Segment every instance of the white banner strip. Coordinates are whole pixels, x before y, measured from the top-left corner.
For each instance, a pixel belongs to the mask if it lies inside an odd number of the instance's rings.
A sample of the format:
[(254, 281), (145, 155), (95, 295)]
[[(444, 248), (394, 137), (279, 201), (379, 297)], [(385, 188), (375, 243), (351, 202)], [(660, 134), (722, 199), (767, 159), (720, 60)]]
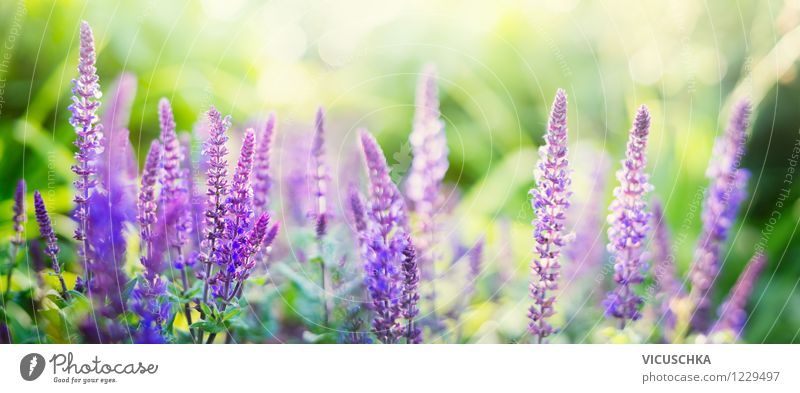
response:
[(155, 346), (133, 345), (0, 345), (0, 384), (3, 392), (50, 391), (138, 391), (142, 390), (188, 392), (192, 391), (243, 392), (254, 391), (349, 392), (498, 392), (589, 389), (596, 391), (640, 391), (674, 393), (680, 389), (751, 393), (756, 389), (772, 392), (800, 392), (800, 377), (796, 372), (800, 346), (782, 345), (426, 345), (419, 346), (356, 345), (169, 345)]

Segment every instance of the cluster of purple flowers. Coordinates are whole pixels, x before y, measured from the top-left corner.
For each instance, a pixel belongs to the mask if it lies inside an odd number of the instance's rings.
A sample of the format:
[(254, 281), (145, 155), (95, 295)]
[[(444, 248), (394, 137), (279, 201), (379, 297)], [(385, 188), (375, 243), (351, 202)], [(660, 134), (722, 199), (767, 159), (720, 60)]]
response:
[[(229, 176), (228, 143), (233, 121), (212, 106), (205, 115), (206, 135), (198, 168), (192, 164), (192, 135), (179, 133), (170, 102), (164, 98), (158, 103), (159, 137), (151, 142), (141, 173), (137, 170), (126, 128), (136, 80), (127, 74), (119, 78), (106, 115), (99, 119), (100, 93), (92, 31), (84, 21), (81, 25), (79, 76), (74, 81), (71, 124), (76, 133), (74, 218), (77, 224), (74, 237), (85, 273), (70, 290), (62, 273), (57, 236), (40, 192), (34, 191), (34, 210), (46, 256), (65, 302), (75, 301), (77, 292), (86, 292), (94, 307), (91, 320), (80, 327), (89, 341), (157, 343), (172, 342), (175, 317), (183, 316), (191, 341), (213, 343), (218, 334), (229, 329), (249, 280), (260, 264), (265, 267), (280, 226), (270, 216), (270, 160), (276, 125), (275, 115), (269, 115), (262, 129), (246, 128), (233, 174)], [(369, 298), (365, 307), (349, 307), (345, 312), (343, 342), (364, 343), (373, 341), (361, 330), (363, 312), (371, 312), (371, 332), (382, 343), (422, 343), (424, 334), (438, 333), (435, 294), (438, 230), (443, 218), (441, 187), (449, 166), (447, 141), (441, 115), (435, 71), (427, 67), (419, 80), (416, 113), (409, 139), (414, 155), (403, 193), (393, 181), (385, 154), (373, 135), (365, 130), (358, 131), (368, 182), (365, 195), (351, 182), (346, 196), (363, 268), (361, 291)], [(669, 313), (671, 299), (687, 297), (694, 303), (693, 324), (696, 333), (731, 331), (738, 337), (746, 320), (746, 304), (767, 258), (762, 253), (755, 255), (721, 308), (718, 321), (709, 327), (710, 292), (721, 268), (721, 252), (745, 192), (749, 172), (738, 167), (744, 151), (750, 106), (743, 102), (735, 107), (729, 128), (716, 144), (708, 175), (711, 181), (704, 207), (703, 230), (690, 275), (692, 287), (688, 295), (677, 276), (662, 206), (656, 200), (650, 213), (645, 195), (652, 190), (646, 170), (646, 152), (651, 120), (649, 110), (642, 105), (635, 115), (608, 215), (608, 250), (613, 267), (614, 287), (602, 302), (607, 316), (616, 319), (621, 328), (641, 318), (644, 300), (640, 286), (647, 278), (647, 258), (655, 261), (654, 278), (663, 300), (659, 312)], [(586, 244), (586, 233), (572, 234), (567, 229), (572, 193), (568, 145), (567, 96), (560, 88), (556, 93), (535, 172), (535, 187), (530, 189), (534, 251), (529, 289), (533, 303), (528, 311), (528, 332), (539, 344), (559, 331), (550, 318), (556, 314), (562, 253), (570, 259), (602, 259), (595, 247), (566, 247), (575, 236)], [(333, 236), (329, 169), (325, 161), (325, 117), (322, 108), (317, 111), (305, 173), (292, 178), (307, 183), (311, 217), (321, 265), (324, 318), (322, 328), (331, 329), (328, 292), (338, 289), (322, 248), (324, 240)], [(468, 278), (458, 310), (448, 314), (455, 319), (477, 292), (487, 240), (483, 234), (469, 253)], [(20, 180), (14, 198), (12, 263), (24, 242), (26, 184)], [(132, 280), (122, 270), (133, 226), (138, 227), (140, 267)], [(592, 196), (595, 208), (602, 204), (603, 178), (600, 172)], [(203, 173), (205, 186), (199, 202), (195, 178)], [(600, 218), (590, 226), (595, 233), (603, 226)], [(432, 296), (420, 297), (423, 284)], [(465, 246), (454, 262), (468, 253)], [(646, 250), (652, 236), (653, 252)], [(12, 286), (9, 272), (6, 291)]]
[[(642, 308), (645, 303), (640, 286), (645, 281), (649, 258), (654, 258), (656, 263), (654, 277), (661, 301), (658, 313), (663, 313), (667, 332), (674, 327), (675, 315), (670, 308), (672, 300), (687, 296), (676, 274), (673, 255), (662, 206), (656, 201), (653, 214), (648, 211), (645, 195), (653, 189), (646, 173), (646, 150), (651, 121), (648, 109), (641, 105), (630, 130), (625, 159), (617, 173), (619, 184), (614, 190), (614, 199), (609, 208), (608, 251), (611, 257), (615, 288), (608, 293), (603, 304), (607, 316), (616, 319), (620, 328), (642, 317)], [(744, 200), (749, 172), (738, 167), (743, 156), (750, 105), (744, 101), (736, 105), (728, 131), (717, 141), (707, 175), (712, 182), (706, 196), (703, 218), (704, 229), (690, 274), (692, 285), (689, 301), (694, 305), (691, 321), (695, 332), (706, 334), (722, 330), (732, 330), (738, 335), (742, 327), (745, 306), (755, 281), (765, 262), (764, 254), (758, 254), (743, 274), (720, 312), (719, 320), (710, 331), (708, 326), (709, 292), (719, 273), (721, 250), (736, 216), (739, 204)], [(556, 331), (546, 319), (555, 313), (555, 304), (561, 265), (559, 261), (562, 249), (571, 235), (566, 233), (564, 222), (570, 204), (568, 187), (570, 183), (567, 155), (566, 98), (563, 91), (559, 90), (554, 103), (536, 174), (536, 187), (531, 191), (534, 220), (535, 257), (531, 266), (533, 273), (530, 289), (534, 304), (529, 311), (529, 331), (539, 342)], [(580, 259), (578, 253), (591, 253), (591, 248), (581, 244), (582, 251), (575, 248), (567, 249), (573, 261)], [(653, 251), (649, 253), (646, 247), (652, 234)], [(651, 234), (651, 220), (655, 226), (655, 232)]]

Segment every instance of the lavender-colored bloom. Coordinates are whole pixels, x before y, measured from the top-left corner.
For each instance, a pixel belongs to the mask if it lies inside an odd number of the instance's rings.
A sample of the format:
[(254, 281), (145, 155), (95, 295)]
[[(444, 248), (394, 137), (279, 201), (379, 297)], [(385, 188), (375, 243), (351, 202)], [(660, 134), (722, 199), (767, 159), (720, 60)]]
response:
[[(114, 316), (124, 311), (124, 303), (122, 295), (127, 278), (122, 271), (122, 267), (126, 260), (128, 228), (135, 225), (137, 213), (137, 180), (138, 176), (137, 163), (128, 137), (130, 132), (126, 129), (136, 88), (136, 80), (131, 74), (121, 74), (112, 86), (109, 103), (104, 111), (101, 120), (104, 135), (100, 142), (101, 150), (95, 160), (95, 169), (97, 176), (97, 183), (86, 205), (90, 207), (88, 211), (88, 226), (85, 231), (88, 260), (92, 263), (87, 274), (88, 282), (76, 281), (76, 290), (82, 291), (88, 288), (90, 297), (101, 302), (100, 309), (104, 315)], [(99, 324), (95, 324), (95, 334), (109, 338), (112, 327), (104, 328), (104, 332), (100, 332)]]
[(89, 257), (89, 244), (87, 238), (89, 219), (89, 199), (93, 189), (97, 185), (95, 162), (96, 155), (102, 151), (101, 140), (103, 136), (102, 125), (98, 123), (97, 109), (99, 108), (101, 94), (95, 67), (96, 58), (93, 35), (90, 26), (84, 20), (80, 28), (80, 59), (78, 67), (79, 77), (73, 80), (73, 92), (72, 103), (69, 108), (72, 113), (70, 121), (78, 137), (74, 143), (79, 150), (75, 153), (76, 164), (72, 166), (72, 171), (79, 177), (74, 182), (76, 193), (74, 200), (76, 207), (74, 216), (78, 224), (73, 237), (80, 242), (79, 253), (83, 257), (87, 270), (91, 269), (91, 261)]
[(570, 195), (569, 187), (571, 183), (567, 157), (567, 100), (565, 91), (558, 89), (551, 112), (544, 145), (540, 147), (536, 175), (536, 187), (530, 191), (535, 217), (533, 221), (535, 245), (535, 256), (531, 264), (532, 278), (529, 288), (534, 304), (530, 307), (528, 316), (531, 320), (528, 330), (541, 343), (545, 338), (553, 333), (554, 329), (547, 320), (554, 312), (555, 296), (551, 293), (557, 289), (561, 266), (559, 261), (562, 247), (566, 244), (565, 237), (565, 221)]
[(228, 207), (225, 199), (228, 191), (227, 174), (227, 162), (226, 158), (228, 151), (225, 145), (228, 139), (225, 133), (230, 125), (230, 117), (223, 118), (213, 106), (208, 112), (209, 128), (209, 139), (205, 142), (203, 154), (207, 157), (206, 183), (207, 187), (207, 196), (204, 227), (204, 239), (203, 243), (204, 251), (203, 259), (206, 264), (206, 269), (203, 277), (205, 281), (203, 298), (205, 302), (208, 298), (208, 293), (211, 267), (212, 263), (222, 263), (220, 249), (225, 231), (225, 219)]
[(156, 344), (165, 343), (164, 334), (164, 324), (169, 316), (170, 304), (161, 298), (166, 294), (166, 281), (160, 277), (155, 277), (152, 281), (140, 282), (131, 294), (133, 304), (131, 308), (139, 317), (139, 326), (134, 333), (133, 342), (147, 344)]
[[(104, 136), (103, 145), (111, 143), (109, 141), (116, 138), (116, 131), (127, 129), (130, 118), (133, 101), (135, 97), (137, 88), (137, 79), (132, 73), (121, 73), (112, 85), (110, 97), (105, 110), (101, 118), (105, 135)], [(103, 155), (105, 156), (108, 152), (104, 150)]]
[(267, 211), (269, 206), (269, 192), (272, 185), (272, 178), (270, 175), (270, 151), (273, 139), (276, 119), (274, 113), (270, 113), (263, 131), (258, 135), (256, 148), (254, 158), (253, 179), (252, 183), (253, 191), (253, 202), (255, 213), (260, 214)]
[(138, 220), (142, 242), (145, 251), (141, 257), (141, 261), (145, 268), (144, 275), (148, 282), (153, 282), (161, 271), (161, 267), (154, 264), (159, 258), (156, 257), (157, 250), (155, 246), (154, 227), (157, 220), (157, 201), (155, 193), (155, 186), (159, 182), (161, 165), (162, 148), (158, 140), (153, 140), (148, 153), (143, 171), (137, 207), (138, 209)]
[(312, 190), (314, 201), (312, 215), (315, 221), (315, 230), (318, 239), (322, 239), (327, 231), (329, 217), (329, 213), (327, 207), (327, 183), (329, 179), (328, 168), (324, 159), (325, 150), (324, 131), (324, 112), (322, 108), (319, 108), (316, 114), (315, 123), (315, 130), (312, 142), (309, 181), (312, 185)]
[[(221, 270), (228, 270), (222, 277), (223, 281), (229, 284), (232, 277), (229, 273), (243, 268), (249, 256), (245, 246), (247, 231), (250, 227), (250, 222), (253, 215), (252, 199), (250, 183), (250, 177), (253, 166), (253, 156), (255, 145), (254, 129), (248, 129), (245, 134), (233, 180), (227, 202), (229, 215), (226, 219), (225, 243), (222, 247), (224, 259), (220, 261), (222, 266)], [(258, 222), (253, 230), (258, 230)]]
[[(429, 65), (423, 71), (418, 81), (413, 128), (409, 138), (413, 154), (412, 163), (405, 186), (406, 195), (411, 202), (414, 210), (419, 216), (419, 234), (415, 239), (424, 279), (433, 280), (436, 275), (434, 265), (436, 257), (433, 250), (436, 240), (436, 223), (435, 216), (440, 200), (440, 186), (449, 166), (447, 141), (443, 122), (440, 118), (438, 91), (435, 68)], [(435, 290), (432, 289), (431, 297), (435, 298)]]
[(448, 169), (448, 149), (444, 128), (444, 124), (440, 118), (438, 91), (435, 70), (432, 66), (428, 66), (423, 72), (417, 85), (416, 107), (413, 128), (409, 138), (413, 151), (413, 157), (411, 169), (406, 184), (406, 194), (413, 203), (414, 210), (421, 214), (433, 215), (438, 200), (441, 183)]
[(13, 226), (15, 235), (11, 242), (17, 247), (20, 247), (24, 242), (24, 225), (27, 220), (27, 216), (25, 203), (26, 187), (25, 179), (20, 179), (15, 190), (14, 198), (13, 213), (14, 211), (13, 220), (14, 226)]
[(192, 228), (191, 212), (187, 207), (189, 200), (188, 187), (184, 184), (186, 180), (186, 172), (182, 167), (185, 156), (184, 148), (177, 136), (174, 118), (170, 104), (166, 98), (162, 98), (159, 104), (159, 115), (161, 132), (160, 139), (163, 149), (163, 157), (162, 161), (163, 173), (160, 179), (161, 189), (160, 207), (162, 224), (159, 229), (164, 232), (167, 245), (174, 250), (177, 263), (183, 261), (182, 248), (188, 242), (188, 238)]
[(401, 312), (400, 303), (402, 288), (401, 265), (404, 259), (403, 252), (408, 245), (407, 231), (405, 225), (407, 221), (404, 202), (397, 188), (390, 178), (389, 171), (384, 154), (374, 137), (364, 129), (360, 133), (361, 143), (367, 165), (370, 188), (367, 229), (366, 234), (364, 255), (366, 277), (365, 282), (370, 295), (375, 316), (373, 320), (373, 329), (379, 340), (385, 343), (396, 343), (402, 331), (398, 321)]
[(692, 326), (699, 331), (706, 331), (709, 323), (710, 303), (709, 297), (719, 271), (721, 249), (735, 220), (739, 205), (744, 198), (747, 179), (749, 175), (745, 170), (739, 168), (740, 162), (744, 153), (749, 116), (751, 110), (749, 102), (741, 101), (733, 108), (733, 114), (725, 134), (715, 142), (712, 158), (706, 174), (711, 183), (707, 191), (703, 209), (703, 230), (695, 254), (690, 273), (692, 285), (691, 297), (694, 301), (696, 307), (692, 320)]
[(348, 307), (345, 317), (344, 329), (345, 331), (341, 333), (339, 341), (340, 343), (351, 344), (371, 344), (372, 341), (365, 331), (362, 331), (364, 323), (363, 319), (360, 318), (361, 307), (357, 306)]
[[(97, 159), (97, 166), (98, 178), (102, 188), (106, 190), (115, 199), (120, 199), (115, 193), (125, 193), (131, 200), (131, 210), (135, 210), (135, 203), (137, 173), (137, 165), (133, 150), (130, 145), (128, 126), (132, 106), (136, 91), (136, 79), (132, 74), (122, 73), (112, 85), (110, 98), (101, 118), (104, 134), (101, 142), (102, 150)], [(135, 221), (135, 212), (129, 222)]]
[(9, 252), (10, 267), (6, 275), (6, 294), (10, 291), (12, 282), (13, 270), (16, 266), (19, 249), (25, 244), (24, 229), (24, 225), (27, 220), (27, 215), (25, 206), (26, 184), (24, 179), (20, 179), (17, 185), (14, 196), (13, 215), (12, 222), (13, 220), (14, 235), (10, 241), (11, 245)]
[(422, 342), (421, 330), (415, 325), (415, 319), (419, 312), (417, 305), (419, 298), (418, 288), (419, 284), (419, 269), (417, 263), (416, 251), (408, 238), (406, 247), (403, 251), (402, 268), (403, 281), (402, 286), (401, 313), (406, 322), (404, 334), (407, 343), (412, 344), (418, 344)]
[(270, 217), (268, 213), (262, 213), (254, 224), (252, 229), (249, 233), (243, 246), (242, 253), (242, 265), (238, 266), (234, 277), (241, 282), (247, 279), (254, 268), (256, 263), (255, 256), (264, 248), (270, 247), (278, 233), (279, 226), (277, 223), (270, 226)]
[(733, 332), (737, 338), (741, 335), (742, 330), (747, 320), (747, 313), (746, 309), (747, 303), (752, 293), (757, 280), (766, 263), (766, 256), (759, 252), (753, 256), (740, 276), (731, 291), (727, 299), (720, 308), (720, 312), (719, 319), (712, 328), (712, 332), (724, 331), (728, 330)]
[(620, 184), (614, 191), (615, 198), (609, 209), (611, 213), (608, 217), (608, 234), (609, 240), (608, 249), (614, 262), (614, 277), (617, 287), (607, 295), (604, 304), (606, 315), (620, 320), (620, 326), (624, 327), (627, 320), (635, 321), (641, 318), (640, 308), (644, 300), (634, 292), (634, 285), (642, 283), (646, 265), (642, 260), (642, 246), (649, 230), (650, 213), (646, 210), (645, 194), (653, 189), (648, 182), (648, 175), (644, 172), (646, 165), (646, 146), (650, 123), (650, 115), (648, 110), (643, 104), (637, 112), (633, 127), (630, 131), (626, 157), (622, 162), (622, 167), (616, 174)]
[(367, 227), (365, 212), (365, 203), (363, 198), (356, 185), (351, 183), (348, 188), (348, 196), (350, 208), (356, 232), (360, 237), (364, 235)]
[(61, 273), (61, 268), (58, 259), (59, 247), (57, 243), (57, 238), (54, 231), (44, 202), (40, 193), (37, 189), (34, 193), (34, 202), (35, 214), (39, 227), (41, 238), (47, 244), (43, 252), (51, 258), (54, 274), (58, 277), (61, 288), (62, 298), (69, 299), (69, 294), (68, 294), (65, 282)]

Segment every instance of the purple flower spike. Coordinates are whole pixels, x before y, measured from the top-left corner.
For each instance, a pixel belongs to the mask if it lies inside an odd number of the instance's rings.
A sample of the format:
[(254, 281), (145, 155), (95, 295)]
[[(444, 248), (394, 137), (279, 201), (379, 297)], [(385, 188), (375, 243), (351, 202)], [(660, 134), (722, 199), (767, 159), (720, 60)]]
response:
[[(255, 145), (254, 129), (247, 129), (234, 174), (229, 196), (227, 201), (229, 215), (226, 219), (226, 243), (223, 247), (225, 259), (219, 263), (226, 266), (233, 264), (229, 269), (241, 269), (246, 262), (244, 255), (239, 248), (245, 242), (246, 232), (249, 228), (253, 215), (252, 199), (250, 183), (250, 177), (253, 166), (253, 157)], [(257, 222), (254, 230), (260, 229)], [(229, 281), (232, 277), (225, 277), (225, 281)]]
[(401, 265), (406, 257), (402, 254), (408, 246), (407, 217), (403, 200), (396, 186), (392, 183), (384, 154), (374, 137), (364, 129), (360, 133), (361, 143), (368, 171), (370, 186), (364, 254), (366, 278), (365, 282), (370, 295), (375, 316), (373, 320), (373, 330), (382, 343), (396, 343), (403, 331), (398, 322), (401, 311), (400, 302), (403, 286), (401, 274)]
[(610, 292), (604, 302), (606, 315), (620, 320), (620, 327), (624, 328), (627, 320), (635, 321), (641, 318), (640, 308), (644, 300), (634, 292), (634, 285), (641, 284), (644, 279), (643, 275), (646, 265), (642, 260), (642, 248), (649, 229), (650, 214), (646, 210), (645, 194), (654, 188), (648, 183), (648, 175), (644, 172), (646, 165), (646, 146), (650, 123), (650, 113), (644, 105), (638, 109), (633, 127), (630, 132), (627, 148), (626, 159), (622, 161), (622, 168), (616, 173), (620, 184), (614, 191), (615, 198), (609, 209), (611, 213), (608, 217), (609, 228), (608, 233), (609, 241), (608, 248), (614, 263), (614, 280), (618, 286)]
[(728, 236), (729, 231), (734, 222), (740, 203), (744, 198), (746, 185), (749, 173), (739, 167), (745, 149), (746, 133), (751, 108), (749, 102), (743, 101), (735, 106), (730, 123), (724, 135), (715, 142), (712, 159), (706, 174), (711, 183), (707, 192), (703, 210), (703, 229), (690, 272), (692, 287), (691, 295), (696, 307), (692, 320), (692, 326), (699, 331), (706, 331), (709, 323), (710, 305), (709, 297), (719, 271), (721, 249)]
[(163, 162), (164, 174), (161, 180), (162, 188), (164, 194), (171, 195), (183, 191), (181, 184), (183, 173), (181, 169), (181, 164), (184, 158), (183, 152), (176, 131), (176, 126), (171, 106), (169, 102), (166, 98), (162, 98), (159, 103), (160, 140), (163, 146), (164, 153)]
[(95, 67), (96, 56), (95, 51), (93, 33), (88, 23), (83, 21), (80, 28), (80, 58), (78, 67), (79, 73), (78, 78), (73, 80), (73, 91), (72, 103), (69, 108), (72, 113), (70, 121), (78, 137), (74, 143), (79, 150), (75, 153), (76, 164), (72, 166), (72, 171), (79, 177), (74, 182), (76, 193), (74, 200), (76, 206), (74, 218), (79, 222), (74, 234), (74, 238), (81, 243), (78, 253), (84, 258), (85, 266), (88, 271), (91, 267), (91, 261), (89, 257), (89, 247), (86, 234), (88, 230), (89, 220), (89, 199), (93, 189), (97, 185), (95, 162), (95, 157), (102, 151), (101, 140), (103, 136), (102, 125), (98, 123), (97, 111), (100, 105), (101, 94)]
[(137, 218), (140, 226), (140, 233), (145, 250), (142, 254), (141, 261), (145, 268), (144, 276), (151, 284), (156, 278), (161, 269), (155, 265), (155, 255), (157, 251), (155, 246), (154, 225), (157, 220), (156, 212), (157, 208), (157, 204), (155, 192), (155, 187), (159, 180), (159, 174), (161, 167), (162, 148), (158, 140), (153, 140), (146, 159), (141, 180), (141, 186), (137, 205), (138, 209), (138, 214)]
[[(433, 280), (436, 275), (434, 265), (436, 258), (433, 248), (436, 243), (436, 223), (435, 216), (440, 200), (440, 186), (449, 166), (447, 141), (443, 122), (440, 118), (439, 101), (435, 67), (427, 66), (423, 71), (418, 81), (415, 106), (416, 107), (413, 126), (409, 139), (413, 154), (412, 164), (405, 185), (405, 192), (419, 218), (419, 234), (415, 240), (424, 279)], [(435, 298), (435, 290), (431, 289), (430, 297)]]
[(183, 261), (182, 248), (188, 241), (192, 226), (191, 212), (186, 207), (189, 202), (189, 186), (185, 183), (187, 179), (186, 171), (182, 166), (185, 159), (184, 147), (178, 137), (172, 109), (169, 102), (166, 98), (162, 98), (159, 104), (159, 115), (161, 132), (160, 139), (163, 149), (163, 173), (160, 179), (161, 189), (160, 208), (162, 212), (160, 216), (163, 222), (159, 229), (166, 234), (167, 245), (174, 250), (177, 263)]
[(348, 195), (350, 207), (356, 232), (360, 236), (364, 235), (367, 227), (365, 215), (365, 203), (363, 198), (356, 185), (351, 183), (348, 188)]
[(720, 308), (720, 315), (718, 320), (712, 328), (712, 332), (727, 331), (732, 331), (738, 339), (741, 334), (748, 317), (746, 309), (747, 303), (752, 293), (757, 280), (766, 263), (766, 256), (762, 253), (756, 253), (749, 262), (732, 289), (727, 299)]
[(529, 288), (534, 304), (530, 307), (528, 316), (531, 320), (528, 330), (540, 343), (555, 330), (546, 319), (555, 314), (554, 305), (556, 299), (552, 292), (557, 290), (561, 267), (559, 261), (562, 248), (566, 244), (565, 233), (565, 221), (570, 195), (569, 187), (571, 183), (567, 157), (567, 99), (564, 91), (559, 89), (556, 94), (550, 117), (544, 145), (539, 148), (539, 160), (536, 173), (536, 187), (530, 191), (535, 217), (533, 221), (535, 245), (535, 256), (531, 264), (532, 278)]
[(326, 196), (327, 192), (327, 183), (329, 179), (328, 168), (324, 159), (325, 150), (324, 131), (324, 112), (322, 108), (319, 108), (316, 114), (315, 125), (315, 131), (311, 151), (311, 160), (310, 177), (309, 181), (312, 185), (314, 199), (314, 209), (312, 213), (315, 221), (315, 227), (317, 238), (321, 239), (327, 231), (329, 215)]
[(34, 193), (34, 202), (35, 214), (40, 231), (41, 238), (45, 242), (46, 246), (43, 252), (50, 257), (52, 262), (52, 268), (60, 283), (62, 297), (69, 300), (69, 294), (68, 294), (65, 282), (61, 273), (61, 268), (58, 259), (59, 247), (57, 243), (57, 238), (55, 234), (45, 205), (41, 195), (37, 189)]
[(408, 239), (407, 245), (403, 253), (402, 267), (403, 281), (401, 308), (403, 317), (407, 321), (404, 332), (406, 343), (413, 344), (418, 344), (422, 342), (421, 330), (415, 325), (414, 320), (417, 316), (419, 312), (417, 305), (419, 298), (418, 288), (419, 282), (419, 269), (417, 265), (417, 258), (415, 248)]
[(203, 246), (204, 250), (203, 261), (207, 264), (204, 276), (205, 282), (203, 300), (207, 302), (211, 267), (212, 263), (221, 263), (219, 251), (225, 230), (225, 219), (228, 209), (225, 199), (228, 191), (227, 174), (227, 159), (228, 150), (225, 145), (228, 139), (226, 132), (230, 125), (230, 117), (222, 118), (221, 114), (213, 107), (208, 111), (209, 129), (209, 137), (205, 143), (203, 153), (206, 157), (207, 196), (204, 226), (204, 235)]
[(256, 214), (260, 214), (266, 212), (269, 207), (269, 192), (272, 185), (272, 179), (270, 175), (270, 152), (273, 139), (276, 119), (274, 113), (270, 113), (267, 120), (266, 125), (262, 133), (258, 135), (254, 159), (253, 178), (253, 203)]
[(20, 247), (24, 242), (24, 225), (27, 220), (27, 216), (25, 203), (26, 187), (25, 179), (20, 179), (17, 185), (14, 196), (13, 214), (14, 231), (15, 235), (11, 242), (17, 247)]
[(413, 150), (413, 161), (406, 185), (406, 194), (413, 203), (415, 211), (425, 214), (433, 214), (439, 198), (439, 188), (449, 166), (447, 141), (444, 129), (444, 124), (440, 118), (438, 90), (436, 82), (436, 72), (432, 66), (428, 66), (423, 72), (417, 86), (416, 108), (413, 127), (409, 140)]

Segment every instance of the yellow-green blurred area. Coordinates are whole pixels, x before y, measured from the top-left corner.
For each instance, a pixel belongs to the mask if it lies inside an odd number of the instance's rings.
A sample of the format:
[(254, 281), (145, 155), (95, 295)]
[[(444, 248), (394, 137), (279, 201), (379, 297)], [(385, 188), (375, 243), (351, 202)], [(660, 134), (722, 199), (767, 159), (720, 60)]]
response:
[[(476, 341), (491, 342), (523, 332), (528, 301), (526, 289), (532, 246), (528, 194), (550, 104), (558, 87), (566, 89), (569, 99), (569, 138), (575, 198), (587, 196), (599, 151), (611, 159), (605, 196), (608, 203), (634, 111), (645, 103), (653, 114), (647, 167), (675, 241), (679, 274), (687, 272), (701, 226), (698, 196), (708, 184), (705, 173), (714, 140), (725, 128), (732, 101), (749, 97), (756, 107), (743, 166), (752, 171), (748, 197), (731, 234), (715, 296), (717, 304), (727, 294), (762, 236), (767, 236), (768, 265), (753, 293), (744, 340), (752, 343), (800, 341), (800, 252), (795, 234), (800, 216), (797, 202), (800, 185), (786, 179), (792, 149), (800, 137), (800, 82), (797, 77), (800, 48), (800, 0), (698, 2), (691, 0), (649, 2), (556, 0), (538, 1), (299, 1), (65, 1), (5, 1), (0, 4), (0, 158), (0, 236), (10, 238), (13, 187), (24, 176), (30, 189), (46, 190), (57, 231), (69, 250), (73, 136), (69, 123), (70, 81), (76, 73), (79, 22), (86, 19), (93, 28), (98, 49), (98, 72), (104, 92), (121, 72), (135, 73), (139, 82), (130, 123), (131, 141), (141, 163), (150, 140), (158, 135), (157, 102), (160, 97), (171, 98), (179, 129), (189, 131), (210, 104), (232, 115), (237, 132), (249, 122), (262, 119), (269, 110), (278, 113), (278, 146), (309, 135), (316, 106), (325, 107), (329, 121), (328, 156), (334, 171), (352, 163), (358, 126), (374, 131), (393, 166), (408, 168), (408, 139), (414, 108), (414, 91), (419, 71), (429, 62), (436, 65), (449, 148), (448, 200), (461, 199), (449, 218), (460, 231), (448, 231), (441, 244), (450, 244), (450, 236), (470, 244), (483, 235), (487, 240), (485, 274), (509, 275), (502, 285), (481, 284), (479, 294), (492, 302), (475, 302), (464, 315), (463, 330)], [(575, 325), (571, 341), (592, 341), (607, 325), (595, 310), (585, 325)], [(574, 309), (598, 308), (599, 300), (583, 298), (564, 301), (555, 323), (572, 323)], [(458, 298), (459, 284), (442, 284), (442, 303)], [(300, 158), (279, 154), (276, 172)], [(781, 208), (775, 205), (783, 188), (790, 194)], [(36, 238), (35, 223), (30, 219), (26, 236)], [(338, 175), (340, 187), (354, 179)]]

